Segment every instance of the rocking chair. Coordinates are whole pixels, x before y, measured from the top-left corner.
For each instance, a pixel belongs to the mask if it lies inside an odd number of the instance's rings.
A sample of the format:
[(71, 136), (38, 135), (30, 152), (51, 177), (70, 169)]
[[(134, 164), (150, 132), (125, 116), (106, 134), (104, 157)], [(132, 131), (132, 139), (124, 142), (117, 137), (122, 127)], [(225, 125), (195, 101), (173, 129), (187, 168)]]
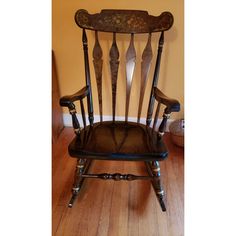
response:
[[(74, 94), (62, 97), (60, 100), (60, 105), (68, 108), (71, 115), (75, 136), (68, 148), (71, 157), (77, 158), (77, 163), (73, 188), (72, 191), (72, 197), (69, 204), (71, 208), (81, 188), (85, 178), (98, 178), (106, 180), (151, 180), (155, 192), (160, 204), (162, 211), (166, 211), (164, 200), (164, 191), (161, 183), (159, 162), (167, 158), (168, 152), (162, 138), (165, 132), (166, 124), (171, 112), (177, 112), (181, 109), (179, 102), (164, 95), (157, 87), (162, 50), (164, 42), (164, 32), (170, 29), (173, 23), (173, 17), (171, 13), (165, 12), (158, 16), (149, 15), (147, 11), (131, 10), (103, 10), (97, 14), (90, 14), (85, 10), (78, 10), (75, 15), (75, 20), (78, 26), (83, 29), (82, 36), (82, 40), (84, 53), (85, 73), (86, 86)], [(99, 39), (99, 31), (113, 33), (113, 41), (109, 52), (110, 59), (109, 63), (111, 74), (112, 96), (112, 119), (109, 121), (103, 121), (102, 79), (103, 61), (103, 54)], [(119, 63), (119, 52), (115, 37), (118, 33), (125, 34), (130, 34), (130, 42), (126, 54), (126, 91), (125, 116), (124, 121), (116, 121), (117, 82)], [(93, 174), (88, 172), (92, 159), (101, 160), (144, 161), (146, 165), (148, 174), (147, 176), (139, 176), (131, 174), (110, 173), (103, 173)], [(136, 122), (128, 121), (131, 88), (136, 61), (136, 53), (134, 45), (135, 34), (147, 34), (147, 41), (146, 46), (142, 54), (141, 65), (141, 84), (139, 94), (139, 102)], [(100, 121), (94, 123), (94, 115), (88, 52), (88, 43), (86, 34), (86, 30), (92, 30), (95, 34), (95, 43), (93, 49), (93, 62), (97, 86), (100, 117)], [(151, 44), (152, 33), (160, 32), (157, 56), (152, 83), (151, 91), (149, 91), (149, 104), (147, 110), (146, 125), (140, 122), (141, 114), (149, 70), (153, 55)], [(76, 114), (75, 101), (80, 101), (83, 128), (81, 128)], [(159, 112), (162, 104), (164, 108), (163, 118), (158, 129), (156, 129)], [(83, 100), (87, 98), (88, 119), (89, 125), (86, 124), (86, 115)], [(156, 105), (156, 110), (154, 113), (154, 105)]]

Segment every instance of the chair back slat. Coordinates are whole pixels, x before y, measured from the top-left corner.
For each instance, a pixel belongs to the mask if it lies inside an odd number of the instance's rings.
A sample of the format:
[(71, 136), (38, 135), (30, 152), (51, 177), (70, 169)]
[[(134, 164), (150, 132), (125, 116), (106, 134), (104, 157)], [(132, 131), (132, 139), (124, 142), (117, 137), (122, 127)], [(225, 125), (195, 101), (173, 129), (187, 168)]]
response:
[(129, 47), (126, 54), (126, 104), (125, 117), (125, 121), (128, 121), (129, 103), (130, 101), (130, 94), (133, 77), (134, 70), (135, 66), (136, 57), (136, 53), (134, 45), (134, 36), (132, 33), (131, 36)]
[(138, 112), (138, 116), (137, 121), (140, 122), (140, 118), (142, 109), (144, 94), (146, 86), (146, 84), (151, 63), (153, 55), (152, 51), (151, 42), (151, 34), (149, 34), (147, 43), (142, 55), (141, 70), (141, 81), (140, 92), (139, 101)]
[(173, 18), (172, 14), (168, 12), (164, 12), (159, 16), (155, 16), (149, 15), (147, 11), (133, 10), (102, 10), (101, 13), (93, 14), (89, 14), (85, 9), (81, 9), (76, 12), (75, 16), (75, 20), (78, 26), (82, 28), (106, 32), (129, 33), (145, 33), (165, 31), (171, 27), (173, 23)]
[(153, 88), (157, 86), (157, 84), (159, 76), (160, 67), (162, 51), (164, 43), (164, 32), (162, 32), (159, 39), (158, 50), (157, 56), (154, 73), (152, 85), (152, 88), (149, 101), (147, 116), (146, 123), (149, 127), (151, 122), (153, 111), (155, 98), (153, 92), (154, 94)]
[(103, 57), (102, 49), (99, 42), (98, 37), (98, 33), (99, 32), (95, 31), (95, 44), (93, 50), (93, 61), (95, 73), (96, 80), (97, 84), (98, 96), (99, 105), (100, 119), (101, 123), (103, 120), (102, 101), (102, 70), (103, 64), (102, 55)]
[(119, 51), (116, 42), (116, 33), (113, 33), (113, 42), (110, 51), (109, 56), (110, 54), (110, 67), (111, 73), (112, 91), (112, 109), (113, 121), (115, 121), (116, 102), (116, 98), (117, 82), (118, 73), (119, 63)]

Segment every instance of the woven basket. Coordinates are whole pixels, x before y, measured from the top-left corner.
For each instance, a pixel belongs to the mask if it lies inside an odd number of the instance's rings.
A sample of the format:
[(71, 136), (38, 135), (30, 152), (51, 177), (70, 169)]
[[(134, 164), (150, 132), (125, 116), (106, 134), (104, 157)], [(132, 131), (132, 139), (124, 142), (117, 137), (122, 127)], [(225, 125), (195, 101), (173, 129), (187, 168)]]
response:
[(176, 120), (170, 124), (169, 129), (171, 134), (171, 138), (174, 144), (178, 145), (176, 146), (184, 147), (184, 119), (179, 119), (181, 120)]

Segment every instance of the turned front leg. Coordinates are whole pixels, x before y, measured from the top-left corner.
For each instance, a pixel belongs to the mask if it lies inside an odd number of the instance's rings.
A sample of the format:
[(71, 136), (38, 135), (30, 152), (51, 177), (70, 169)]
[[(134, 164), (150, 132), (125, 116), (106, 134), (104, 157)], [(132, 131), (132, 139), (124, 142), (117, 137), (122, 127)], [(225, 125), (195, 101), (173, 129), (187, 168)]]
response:
[(77, 162), (74, 178), (74, 184), (72, 190), (72, 197), (70, 201), (68, 206), (71, 207), (72, 207), (73, 204), (77, 196), (79, 191), (80, 191), (84, 178), (83, 179), (82, 175), (84, 171), (86, 160), (87, 159), (78, 159)]

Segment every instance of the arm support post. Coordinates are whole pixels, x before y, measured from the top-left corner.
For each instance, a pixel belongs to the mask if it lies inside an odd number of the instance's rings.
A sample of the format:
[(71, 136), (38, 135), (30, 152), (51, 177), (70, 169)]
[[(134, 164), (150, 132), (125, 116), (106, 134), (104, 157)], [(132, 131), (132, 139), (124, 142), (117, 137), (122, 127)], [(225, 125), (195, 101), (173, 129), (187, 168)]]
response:
[[(72, 117), (72, 121), (74, 130), (77, 135), (81, 134), (80, 133), (80, 125), (76, 115), (76, 111), (75, 106), (73, 102), (79, 100), (82, 102), (82, 99), (89, 95), (89, 90), (88, 86), (86, 86), (74, 94), (72, 95), (63, 96), (60, 100), (60, 104), (62, 107), (66, 107), (68, 108), (70, 113)], [(84, 120), (84, 110), (82, 106), (83, 118)]]
[(76, 110), (74, 104), (72, 103), (74, 107), (75, 108), (69, 108), (69, 111), (72, 117), (72, 122), (74, 130), (74, 131), (76, 134), (77, 135), (81, 134), (80, 133), (80, 128), (81, 130), (79, 122), (76, 115)]
[(167, 108), (166, 108), (163, 115), (163, 118), (158, 130), (158, 135), (160, 139), (164, 134), (166, 129), (166, 127), (167, 120), (170, 116), (170, 113), (167, 112), (169, 112)]
[(170, 117), (170, 113), (172, 112), (176, 112), (180, 111), (180, 103), (176, 100), (168, 97), (160, 90), (156, 87), (154, 87), (154, 96), (157, 101), (162, 104), (166, 106), (165, 111), (164, 109), (163, 119), (159, 127), (158, 134), (159, 138), (161, 138), (164, 134), (166, 127), (167, 119), (171, 118)]

